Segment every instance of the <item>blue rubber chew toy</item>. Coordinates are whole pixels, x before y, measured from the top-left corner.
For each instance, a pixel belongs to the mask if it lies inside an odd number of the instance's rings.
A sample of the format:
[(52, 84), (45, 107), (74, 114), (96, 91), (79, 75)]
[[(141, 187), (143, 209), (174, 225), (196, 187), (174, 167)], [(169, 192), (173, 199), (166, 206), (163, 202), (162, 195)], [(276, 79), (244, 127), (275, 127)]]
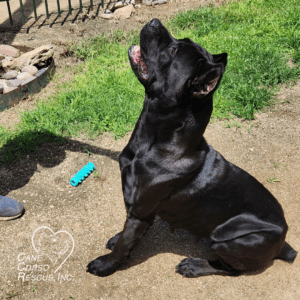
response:
[(74, 176), (73, 176), (70, 180), (71, 185), (75, 187), (91, 174), (91, 172), (95, 169), (95, 165), (92, 163), (90, 162), (85, 166)]

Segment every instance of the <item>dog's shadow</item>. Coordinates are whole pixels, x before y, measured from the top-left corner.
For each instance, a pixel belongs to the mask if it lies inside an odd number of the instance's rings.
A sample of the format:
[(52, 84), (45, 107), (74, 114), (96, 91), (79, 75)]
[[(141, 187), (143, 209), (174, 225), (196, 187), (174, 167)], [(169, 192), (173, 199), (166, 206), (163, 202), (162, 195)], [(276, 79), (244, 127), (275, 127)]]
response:
[(211, 244), (208, 239), (202, 238), (198, 241), (196, 241), (195, 236), (184, 230), (176, 230), (171, 234), (168, 223), (163, 220), (159, 217), (156, 217), (155, 221), (141, 241), (139, 245), (131, 252), (130, 258), (121, 265), (119, 269), (121, 271), (143, 263), (149, 259), (159, 254), (168, 253), (176, 254), (183, 257), (178, 259), (177, 265), (183, 259), (187, 257), (197, 257), (209, 260), (215, 260), (216, 256), (211, 252)]

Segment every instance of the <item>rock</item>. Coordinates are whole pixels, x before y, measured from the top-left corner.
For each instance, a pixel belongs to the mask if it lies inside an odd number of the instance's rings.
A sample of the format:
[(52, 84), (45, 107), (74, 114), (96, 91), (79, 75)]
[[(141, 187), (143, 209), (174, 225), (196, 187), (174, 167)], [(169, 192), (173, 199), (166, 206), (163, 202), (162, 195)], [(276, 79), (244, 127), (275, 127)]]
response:
[(111, 19), (115, 16), (111, 13), (112, 14), (105, 14), (105, 13), (101, 15), (102, 18), (107, 19)]
[(11, 46), (7, 45), (0, 45), (0, 53), (8, 56), (14, 57), (18, 57), (20, 55), (20, 51), (17, 49)]
[(126, 0), (124, 1), (125, 5), (127, 5), (131, 4), (135, 5), (135, 0)]
[(31, 76), (31, 77), (27, 79), (22, 82), (22, 86), (26, 85), (27, 84), (37, 78), (35, 76)]
[(21, 85), (22, 84), (22, 80), (18, 79), (14, 79), (12, 80), (8, 80), (6, 83), (8, 87), (17, 87)]
[(40, 69), (36, 75), (36, 77), (38, 77), (44, 73), (47, 69), (48, 68), (44, 68)]
[(104, 12), (104, 14), (112, 14), (112, 11), (108, 9), (105, 9)]
[(31, 77), (33, 77), (30, 73), (26, 72), (24, 72), (20, 73), (17, 77), (17, 79), (22, 80), (26, 80)]
[(2, 65), (0, 61), (0, 78), (4, 78), (3, 77), (5, 73), (4, 68), (3, 70)]
[(13, 79), (17, 78), (18, 74), (18, 71), (13, 70), (11, 71), (10, 71), (4, 74), (3, 77), (5, 79)]
[(52, 57), (54, 53), (53, 46), (49, 45), (43, 45), (43, 46), (36, 48), (36, 49), (26, 53), (22, 54), (20, 57), (13, 59), (9, 61), (3, 61), (2, 65), (5, 71), (14, 70), (18, 69), (19, 70), (26, 66), (31, 65), (43, 66), (46, 62), (48, 59)]
[(152, 4), (154, 5), (163, 4), (167, 3), (167, 0), (154, 0)]
[(135, 10), (132, 4), (129, 4), (129, 5), (119, 9), (115, 11), (114, 15), (115, 19), (126, 19), (130, 18), (131, 15)]
[(16, 87), (4, 87), (3, 94), (9, 93), (10, 92), (16, 89)]
[(23, 72), (27, 72), (31, 74), (33, 76), (35, 76), (38, 72), (38, 70), (35, 66), (29, 65), (27, 66), (24, 67), (24, 69), (23, 67), (21, 71)]
[(0, 94), (2, 94), (4, 90), (4, 86), (2, 85), (0, 85)]
[(113, 6), (111, 10), (114, 11), (117, 9), (123, 8), (125, 5), (122, 1), (118, 1), (120, 2), (116, 2)]

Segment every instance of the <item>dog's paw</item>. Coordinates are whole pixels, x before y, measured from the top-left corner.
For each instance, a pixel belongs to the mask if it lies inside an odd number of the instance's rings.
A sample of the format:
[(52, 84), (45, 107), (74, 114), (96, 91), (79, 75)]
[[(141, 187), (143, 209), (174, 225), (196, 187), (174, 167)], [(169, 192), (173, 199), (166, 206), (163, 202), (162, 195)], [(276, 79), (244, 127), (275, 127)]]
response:
[(117, 234), (114, 237), (110, 238), (106, 245), (106, 248), (112, 251), (113, 251), (115, 245), (119, 238), (121, 234), (121, 232)]
[(202, 259), (196, 258), (185, 258), (187, 259), (183, 259), (176, 267), (176, 273), (178, 273), (184, 276), (184, 277), (193, 278), (200, 276), (199, 273), (199, 267), (200, 269), (199, 261)]
[(88, 264), (87, 267), (87, 272), (92, 273), (90, 274), (96, 275), (101, 277), (105, 277), (110, 275), (114, 273), (116, 270), (117, 266), (115, 262), (111, 260), (111, 254), (106, 254), (108, 255), (101, 256), (96, 259)]
[(242, 274), (242, 272), (234, 269), (232, 268), (229, 270), (225, 270), (224, 267), (218, 260), (214, 261), (208, 261), (204, 259), (196, 258), (187, 258), (183, 260), (176, 266), (176, 273), (178, 273), (186, 277), (190, 278), (194, 278), (202, 276), (214, 275), (231, 276), (238, 276)]

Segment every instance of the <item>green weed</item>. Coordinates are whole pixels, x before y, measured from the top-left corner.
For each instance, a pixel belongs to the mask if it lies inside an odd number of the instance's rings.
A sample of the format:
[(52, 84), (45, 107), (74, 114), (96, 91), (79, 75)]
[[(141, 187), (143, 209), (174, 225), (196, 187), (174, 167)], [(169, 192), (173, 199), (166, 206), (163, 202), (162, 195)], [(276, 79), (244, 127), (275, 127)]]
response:
[(273, 177), (270, 177), (266, 180), (270, 183), (280, 182), (282, 178), (276, 178), (273, 174)]

